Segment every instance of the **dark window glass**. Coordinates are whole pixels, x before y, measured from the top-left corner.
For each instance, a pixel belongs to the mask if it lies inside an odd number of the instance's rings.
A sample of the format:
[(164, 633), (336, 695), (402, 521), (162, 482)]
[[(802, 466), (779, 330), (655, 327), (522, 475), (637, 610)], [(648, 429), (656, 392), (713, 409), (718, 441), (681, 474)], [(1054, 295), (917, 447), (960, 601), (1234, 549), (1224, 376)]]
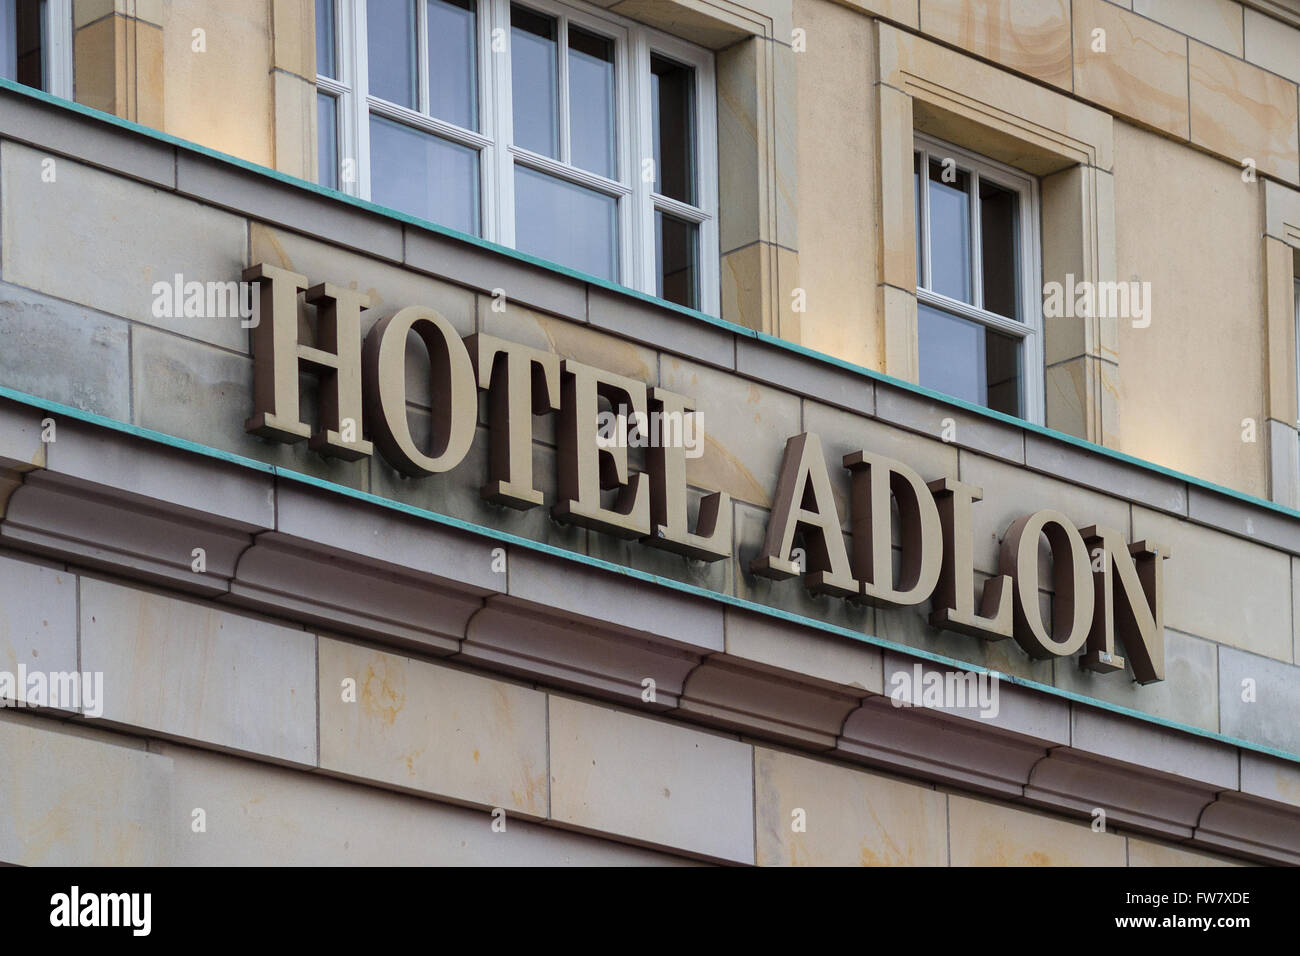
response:
[(614, 177), (615, 154), (614, 45), (612, 41), (571, 26), (569, 30), (569, 100), (571, 161), (573, 165), (610, 178)]
[(651, 60), (651, 95), (655, 182), (655, 190), (661, 194), (691, 204), (697, 202), (694, 172), (694, 72), (691, 68), (653, 54)]
[(604, 279), (614, 280), (617, 268), (616, 199), (521, 166), (516, 166), (515, 186), (516, 246), (519, 250)]
[(468, 129), (478, 129), (477, 108), (477, 46), (476, 9), (474, 0), (428, 0), (427, 9), (430, 115)]
[(416, 26), (416, 11), (415, 0), (383, 0), (367, 4), (367, 34), (369, 91), (372, 95), (412, 109), (417, 108), (416, 78), (417, 73)]
[(1017, 276), (1019, 275), (1017, 194), (981, 178), (979, 185), (981, 245), (984, 308), (988, 311), (1018, 320), (1023, 319), (1020, 314)]
[(336, 50), (335, 0), (315, 0), (315, 28), (317, 72), (322, 75), (337, 79)]
[(555, 20), (512, 4), (511, 11), (511, 57), (514, 141), (516, 145), (553, 158), (559, 158), (558, 85), (558, 57), (557, 24)]
[(466, 233), (479, 234), (479, 168), (477, 151), (419, 130), (374, 115), (370, 117), (371, 193), (373, 201)]
[(47, 88), (46, 59), (47, 39), (45, 35), (46, 6), (43, 0), (0, 0), (0, 76), (39, 89)]
[(692, 308), (698, 308), (699, 298), (697, 264), (698, 226), (656, 211), (655, 216), (657, 282), (657, 295), (661, 298)]
[(921, 385), (973, 403), (1012, 415), (1021, 415), (1020, 396), (1020, 343), (1018, 339), (923, 304), (918, 304), (919, 381)]
[(918, 286), (923, 285), (923, 257), (922, 236), (923, 232), (922, 215), (921, 180), (920, 175), (921, 153), (914, 153), (914, 194), (915, 252), (916, 256), (915, 265)]
[(321, 92), (318, 96), (318, 180), (320, 185), (333, 189), (338, 189), (338, 130), (337, 101), (335, 97)]

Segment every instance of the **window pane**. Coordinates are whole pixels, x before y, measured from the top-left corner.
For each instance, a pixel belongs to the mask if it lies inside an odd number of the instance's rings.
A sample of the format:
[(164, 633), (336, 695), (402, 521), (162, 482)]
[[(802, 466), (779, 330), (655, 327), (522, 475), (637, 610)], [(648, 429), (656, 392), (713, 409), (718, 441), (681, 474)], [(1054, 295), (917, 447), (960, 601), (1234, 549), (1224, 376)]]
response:
[(944, 165), (937, 159), (931, 159), (929, 173), (929, 228), (931, 273), (928, 286), (931, 290), (971, 304), (971, 254), (969, 184), (969, 174), (948, 164), (946, 174)]
[(514, 134), (514, 144), (552, 158), (558, 158), (558, 99), (557, 88), (558, 52), (556, 21), (518, 6), (511, 6), (511, 60)]
[(980, 216), (984, 309), (1013, 319), (1024, 320), (1020, 314), (1018, 289), (1019, 285), (1018, 195), (981, 178), (979, 185)]
[(416, 36), (416, 11), (415, 0), (386, 0), (367, 4), (367, 46), (368, 50), (369, 94), (413, 109), (417, 107), (416, 84), (417, 67)]
[(692, 308), (698, 308), (697, 256), (698, 226), (656, 211), (655, 216), (657, 282), (657, 295), (661, 298)]
[(1020, 415), (1020, 340), (923, 304), (918, 304), (919, 381), (921, 385), (967, 401), (1013, 415)]
[(519, 250), (604, 279), (614, 280), (617, 267), (616, 199), (520, 166), (516, 166), (515, 187), (516, 224), (516, 246)]
[(337, 101), (335, 97), (321, 93), (318, 97), (318, 181), (320, 185), (333, 189), (338, 189), (338, 152)]
[(468, 129), (478, 130), (477, 109), (477, 44), (475, 0), (428, 0), (427, 7), (430, 115)]
[(651, 83), (653, 140), (655, 171), (655, 190), (661, 194), (689, 203), (695, 203), (694, 160), (694, 70), (658, 56), (651, 55)]
[(39, 0), (0, 0), (0, 76), (41, 90), (46, 87), (44, 48), (45, 5)]
[(612, 41), (571, 26), (569, 30), (569, 76), (570, 144), (572, 164), (610, 178), (615, 177), (614, 74), (614, 45)]
[(335, 38), (336, 34), (335, 17), (335, 0), (315, 0), (315, 11), (316, 64), (318, 74), (337, 79), (337, 68), (335, 58)]
[(479, 168), (478, 151), (374, 115), (370, 119), (370, 141), (371, 197), (373, 201), (466, 233), (479, 234)]

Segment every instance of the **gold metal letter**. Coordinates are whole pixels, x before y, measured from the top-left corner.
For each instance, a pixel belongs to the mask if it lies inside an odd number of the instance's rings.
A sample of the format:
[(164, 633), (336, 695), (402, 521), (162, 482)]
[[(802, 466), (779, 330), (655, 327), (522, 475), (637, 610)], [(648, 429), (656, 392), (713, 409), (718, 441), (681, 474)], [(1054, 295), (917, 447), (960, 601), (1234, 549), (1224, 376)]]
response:
[[(896, 460), (862, 451), (844, 456), (842, 464), (852, 472), (851, 501), (854, 569), (860, 581), (862, 598), (873, 605), (906, 606), (922, 603), (930, 597), (939, 579), (941, 564), (942, 535), (938, 510), (925, 482), (914, 470)], [(897, 504), (900, 523), (901, 565), (898, 586), (893, 583), (891, 543), (892, 537), (891, 496)]]
[[(647, 449), (647, 466), (650, 476), (650, 502), (652, 533), (644, 543), (705, 561), (715, 561), (731, 555), (732, 513), (730, 496), (724, 492), (712, 492), (700, 501), (696, 533), (689, 532), (684, 425), (686, 416), (695, 412), (694, 401), (657, 387), (649, 389), (651, 401), (656, 405), (660, 423), (656, 438)], [(670, 434), (672, 422), (681, 423), (681, 434)]]
[(855, 595), (859, 589), (850, 567), (839, 514), (834, 499), (819, 436), (814, 433), (804, 433), (787, 439), (773, 507), (762, 552), (750, 564), (753, 573), (778, 580), (800, 574), (800, 566), (791, 556), (796, 530), (802, 525), (807, 556), (806, 585), (810, 591), (843, 596)]
[[(372, 443), (361, 438), (362, 411), (360, 313), (370, 305), (369, 295), (323, 282), (307, 291), (307, 301), (318, 306), (317, 348), (299, 343), (297, 294), (307, 286), (307, 278), (303, 275), (262, 263), (244, 270), (243, 280), (259, 282), (261, 320), (253, 331), (254, 385), (254, 415), (245, 422), (246, 431), (284, 442), (295, 442), (309, 437), (309, 448), (328, 456), (355, 461), (372, 453)], [(299, 362), (321, 370), (319, 426), (315, 433), (300, 419)], [(357, 438), (349, 443), (342, 440), (343, 423), (350, 420)]]
[[(401, 472), (414, 478), (451, 470), (463, 460), (474, 440), (477, 418), (477, 393), (472, 364), (463, 342), (447, 319), (431, 309), (411, 306), (381, 320), (367, 334), (363, 352), (365, 394), (370, 430), (384, 457)], [(420, 337), (429, 353), (431, 370), (432, 447), (428, 456), (416, 447), (407, 418), (405, 360), (408, 334), (413, 331)]]
[[(1088, 553), (1099, 547), (1104, 551), (1102, 570), (1092, 572), (1096, 598), (1092, 627), (1081, 663), (1084, 668), (1103, 673), (1123, 669), (1126, 660), (1115, 651), (1116, 631), (1129, 656), (1136, 681), (1144, 684), (1164, 680), (1164, 634), (1162, 610), (1162, 563), (1170, 554), (1168, 549), (1147, 540), (1126, 545), (1120, 531), (1091, 525), (1081, 531)], [(1120, 585), (1118, 596), (1114, 585), (1117, 578)]]
[[(1014, 579), (1014, 636), (1022, 648), (1034, 658), (1073, 655), (1085, 644), (1092, 622), (1094, 599), (1088, 552), (1078, 531), (1065, 515), (1053, 510), (1043, 510), (1018, 519), (1011, 524), (1001, 544), (999, 561), (1001, 570), (1010, 572)], [(1053, 635), (1049, 635), (1042, 619), (1038, 596), (1039, 586), (1038, 559), (1040, 534), (1047, 537), (1052, 557), (1054, 589)]]
[[(555, 518), (624, 538), (639, 538), (650, 534), (650, 509), (642, 474), (629, 474), (627, 443), (621, 440), (627, 428), (619, 428), (619, 439), (607, 447), (599, 447), (599, 396), (608, 399), (623, 426), (629, 414), (639, 421), (646, 421), (647, 391), (645, 383), (566, 359), (562, 361), (561, 410), (557, 431), (559, 501), (551, 508)], [(603, 508), (600, 501), (601, 489), (619, 489), (613, 508)]]
[(551, 412), (559, 407), (560, 359), (553, 353), (509, 342), (489, 335), (477, 334), (465, 338), (465, 343), (477, 374), (478, 387), (488, 390), (490, 442), (488, 483), (479, 491), (484, 499), (520, 510), (526, 510), (543, 503), (543, 493), (534, 487), (532, 447), (534, 416)]
[(984, 583), (980, 612), (976, 613), (974, 600), (973, 537), (971, 519), (971, 504), (982, 499), (982, 489), (949, 477), (929, 482), (939, 514), (943, 537), (942, 566), (929, 620), (933, 626), (994, 640), (1008, 638), (1013, 635), (1013, 623), (1011, 579), (1004, 574), (993, 578)]

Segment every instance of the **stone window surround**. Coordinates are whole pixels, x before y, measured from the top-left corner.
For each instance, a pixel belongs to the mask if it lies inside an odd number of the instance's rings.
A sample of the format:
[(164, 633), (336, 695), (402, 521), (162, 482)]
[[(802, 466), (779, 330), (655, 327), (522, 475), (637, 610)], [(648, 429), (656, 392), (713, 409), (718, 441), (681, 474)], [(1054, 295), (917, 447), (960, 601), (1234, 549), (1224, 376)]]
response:
[(1270, 497), (1273, 502), (1291, 509), (1300, 508), (1300, 454), (1298, 448), (1297, 419), (1300, 371), (1297, 360), (1295, 282), (1300, 276), (1300, 193), (1270, 180), (1264, 182), (1265, 228), (1263, 247), (1268, 354), (1267, 359), (1267, 387), (1265, 417), (1270, 461)]
[[(1113, 122), (1111, 115), (915, 35), (877, 21), (878, 76), (875, 95), (879, 112), (878, 161), (880, 282), (876, 305), (885, 325), (884, 366), (888, 375), (915, 383), (918, 379), (915, 240), (915, 214), (911, 196), (913, 135), (919, 131), (978, 152), (1037, 176), (1041, 187), (1042, 281), (1108, 281), (1116, 278), (1112, 168)], [(1119, 374), (1117, 322), (1113, 317), (1094, 317), (1087, 321), (1059, 320), (1044, 323), (1046, 426), (1113, 449), (1119, 445), (1118, 405), (1115, 397)]]

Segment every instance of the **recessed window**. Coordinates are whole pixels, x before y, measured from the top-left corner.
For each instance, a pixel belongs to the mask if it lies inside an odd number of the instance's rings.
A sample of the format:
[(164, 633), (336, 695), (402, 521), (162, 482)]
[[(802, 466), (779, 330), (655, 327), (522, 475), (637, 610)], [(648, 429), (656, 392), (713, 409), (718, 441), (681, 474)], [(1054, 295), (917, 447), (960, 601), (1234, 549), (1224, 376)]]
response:
[(71, 20), (71, 0), (0, 0), (0, 77), (67, 98), (72, 96)]
[(1041, 312), (1037, 297), (1039, 266), (1037, 256), (1037, 187), (1032, 177), (919, 134), (914, 155), (914, 205), (916, 216), (919, 384), (972, 403), (1037, 422), (1042, 420)]
[(717, 184), (712, 53), (593, 7), (543, 0), (317, 0), (319, 182), (440, 225), (489, 239), (568, 268), (714, 313), (718, 310)]

